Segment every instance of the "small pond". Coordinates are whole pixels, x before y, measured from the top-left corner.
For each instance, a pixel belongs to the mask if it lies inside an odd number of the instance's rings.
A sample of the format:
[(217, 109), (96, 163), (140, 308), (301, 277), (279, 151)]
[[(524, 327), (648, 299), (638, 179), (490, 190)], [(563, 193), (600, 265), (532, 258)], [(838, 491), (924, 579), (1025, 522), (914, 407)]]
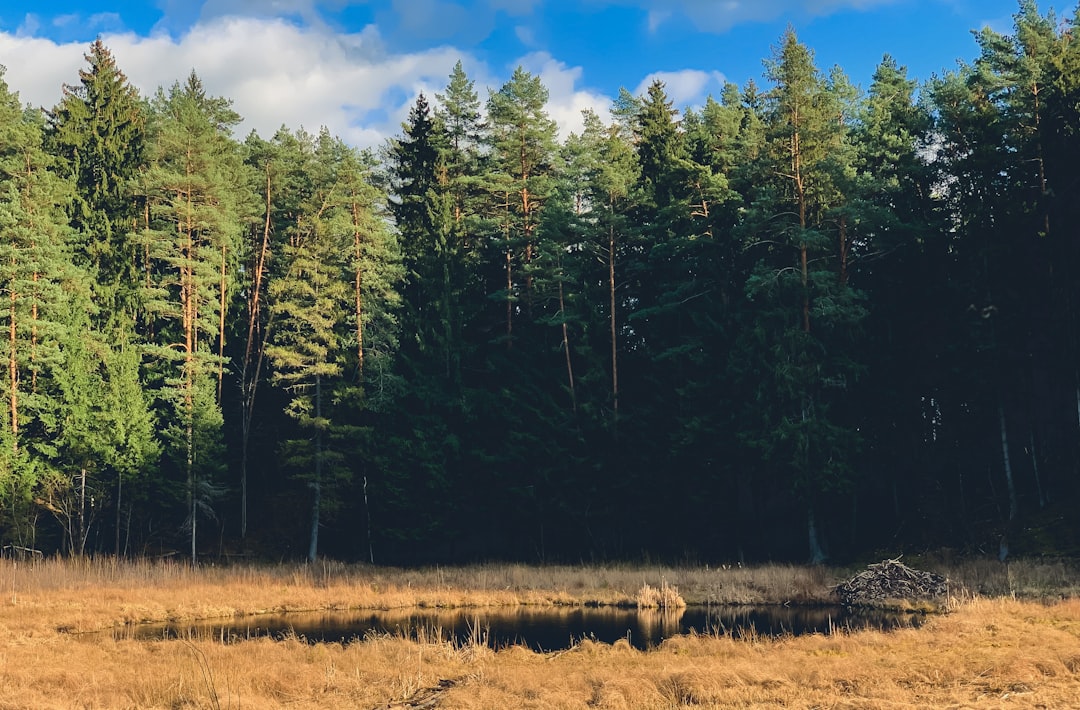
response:
[(252, 616), (234, 619), (118, 627), (113, 632), (114, 637), (143, 640), (187, 638), (218, 639), (225, 643), (269, 636), (275, 638), (297, 637), (308, 642), (349, 642), (374, 635), (387, 634), (415, 639), (439, 639), (462, 643), (477, 642), (497, 648), (519, 644), (535, 650), (550, 651), (565, 649), (585, 638), (609, 644), (624, 638), (641, 651), (656, 647), (666, 638), (691, 632), (728, 635), (738, 638), (783, 636), (865, 629), (889, 629), (920, 626), (924, 618), (920, 615), (832, 608), (721, 606), (698, 606), (668, 612), (605, 607), (530, 607), (440, 610), (420, 609), (385, 611), (315, 612)]

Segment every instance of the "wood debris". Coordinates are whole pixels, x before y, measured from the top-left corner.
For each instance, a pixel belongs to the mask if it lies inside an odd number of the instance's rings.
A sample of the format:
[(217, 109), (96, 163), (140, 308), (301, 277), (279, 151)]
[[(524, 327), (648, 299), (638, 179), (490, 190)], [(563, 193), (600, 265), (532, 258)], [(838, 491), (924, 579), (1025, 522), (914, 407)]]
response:
[(847, 606), (877, 606), (887, 601), (896, 600), (931, 600), (948, 598), (948, 581), (943, 575), (911, 569), (896, 559), (869, 565), (867, 570), (859, 573), (847, 581), (836, 586), (835, 590), (841, 602)]
[(440, 679), (436, 686), (418, 689), (414, 694), (404, 701), (392, 703), (386, 707), (390, 710), (398, 709), (403, 710), (429, 710), (438, 706), (447, 692), (457, 684), (457, 680), (447, 679)]

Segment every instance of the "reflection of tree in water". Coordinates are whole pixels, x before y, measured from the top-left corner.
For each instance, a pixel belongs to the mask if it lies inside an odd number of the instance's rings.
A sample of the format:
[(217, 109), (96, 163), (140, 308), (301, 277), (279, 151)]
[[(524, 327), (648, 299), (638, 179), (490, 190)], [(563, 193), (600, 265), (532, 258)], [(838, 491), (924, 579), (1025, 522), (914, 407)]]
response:
[(517, 644), (548, 651), (566, 649), (585, 637), (609, 644), (625, 638), (636, 648), (647, 650), (674, 636), (693, 632), (747, 638), (767, 638), (814, 633), (920, 626), (925, 616), (834, 608), (721, 606), (662, 609), (525, 607), (505, 609), (411, 609), (301, 613), (253, 616), (236, 619), (170, 624), (152, 624), (119, 630), (118, 639), (202, 638), (235, 641), (260, 637), (283, 638), (302, 638), (310, 642), (355, 642), (387, 635), (427, 642), (479, 643), (497, 648)]
[(918, 614), (906, 614), (881, 610), (856, 610), (833, 607), (714, 607), (710, 608), (706, 616), (705, 630), (709, 633), (730, 634), (736, 637), (773, 637), (819, 633), (829, 634), (841, 631), (857, 631), (867, 629), (887, 630), (897, 628), (922, 626), (923, 617)]
[(656, 638), (661, 637), (666, 638), (683, 632), (681, 622), (686, 609), (682, 608), (668, 608), (664, 609), (650, 608), (637, 609), (636, 620), (637, 630), (642, 638)]

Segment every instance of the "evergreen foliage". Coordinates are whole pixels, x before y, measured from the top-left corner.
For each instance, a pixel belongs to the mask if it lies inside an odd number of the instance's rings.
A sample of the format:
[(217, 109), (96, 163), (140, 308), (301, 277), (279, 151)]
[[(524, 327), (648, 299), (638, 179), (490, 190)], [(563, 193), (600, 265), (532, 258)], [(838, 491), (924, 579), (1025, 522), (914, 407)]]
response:
[(102, 41), (90, 45), (86, 67), (50, 112), (28, 111), (0, 79), (0, 393), (0, 533), (3, 543), (71, 554), (246, 554), (265, 558), (330, 556), (394, 564), (490, 559), (851, 560), (884, 549), (1006, 549), (1025, 554), (1076, 554), (1080, 528), (1071, 512), (1080, 498), (1080, 292), (1072, 227), (1079, 216), (1080, 57), (1073, 25), (1020, 0), (1012, 32), (977, 32), (978, 56), (921, 84), (886, 54), (863, 92), (837, 67), (822, 71), (791, 29), (766, 58), (761, 84), (729, 85), (699, 106), (675, 107), (659, 80), (638, 97), (622, 90), (605, 118), (588, 110), (578, 134), (559, 137), (541, 78), (520, 68), (483, 101), (459, 62), (441, 93), (417, 96), (401, 130), (378, 159), (330, 135), (283, 127), (272, 136), (232, 136), (239, 119), (227, 99), (208, 96), (196, 74), (142, 102)]

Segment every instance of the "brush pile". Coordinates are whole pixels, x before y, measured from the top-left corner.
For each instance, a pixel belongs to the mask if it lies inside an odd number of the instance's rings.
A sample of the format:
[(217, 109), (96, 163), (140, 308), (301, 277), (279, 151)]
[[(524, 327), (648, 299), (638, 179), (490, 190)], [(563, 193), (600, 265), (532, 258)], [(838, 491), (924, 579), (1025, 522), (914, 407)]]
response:
[(947, 579), (941, 575), (912, 569), (895, 559), (869, 565), (867, 570), (836, 586), (835, 590), (841, 602), (847, 606), (878, 606), (887, 601), (904, 600), (928, 600), (945, 598), (948, 594)]

